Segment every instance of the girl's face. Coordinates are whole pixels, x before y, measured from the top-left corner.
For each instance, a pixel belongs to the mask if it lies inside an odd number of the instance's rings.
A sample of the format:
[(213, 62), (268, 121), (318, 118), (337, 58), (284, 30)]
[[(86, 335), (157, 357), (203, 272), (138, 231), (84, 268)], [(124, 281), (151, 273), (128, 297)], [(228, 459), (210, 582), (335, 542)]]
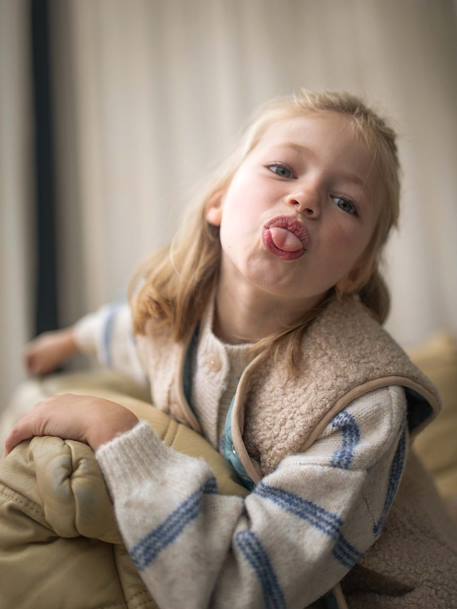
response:
[(207, 208), (208, 223), (219, 226), (222, 249), (222, 279), (234, 290), (240, 281), (272, 296), (312, 306), (332, 287), (356, 269), (374, 231), (379, 212), (375, 195), (377, 178), (372, 170), (372, 155), (364, 143), (356, 137), (347, 118), (337, 113), (325, 112), (278, 121), (271, 125), (238, 169), (226, 190)]

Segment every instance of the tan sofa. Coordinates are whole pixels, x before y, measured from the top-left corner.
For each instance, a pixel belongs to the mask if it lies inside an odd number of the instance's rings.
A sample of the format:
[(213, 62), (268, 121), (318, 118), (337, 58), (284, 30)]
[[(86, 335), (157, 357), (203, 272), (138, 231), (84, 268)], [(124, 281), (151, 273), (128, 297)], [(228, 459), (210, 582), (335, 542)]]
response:
[(457, 340), (447, 335), (442, 335), (436, 337), (420, 348), (411, 353), (412, 360), (427, 374), (439, 391), (442, 398), (443, 408), (440, 414), (417, 438), (415, 442), (416, 451), (428, 470), (432, 473), (438, 489), (455, 521), (457, 522)]

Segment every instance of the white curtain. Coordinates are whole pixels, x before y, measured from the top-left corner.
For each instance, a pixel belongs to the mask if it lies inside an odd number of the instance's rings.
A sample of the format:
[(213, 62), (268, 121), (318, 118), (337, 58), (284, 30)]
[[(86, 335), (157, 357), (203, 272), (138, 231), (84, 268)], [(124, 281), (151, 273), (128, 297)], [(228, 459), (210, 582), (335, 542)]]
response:
[[(85, 310), (122, 295), (133, 268), (139, 260), (171, 237), (193, 185), (202, 180), (210, 167), (227, 153), (252, 110), (262, 101), (304, 86), (321, 89), (347, 89), (367, 97), (398, 128), (404, 173), (401, 229), (392, 239), (388, 251), (388, 274), (393, 296), (393, 309), (387, 326), (404, 346), (415, 345), (439, 330), (457, 331), (457, 207), (456, 203), (457, 183), (457, 33), (456, 4), (450, 0), (252, 0), (166, 0), (80, 0), (59, 5), (56, 31), (60, 33), (59, 51), (72, 65), (72, 70), (60, 62), (67, 84), (63, 137), (73, 147), (70, 166), (78, 177), (76, 190), (63, 181), (61, 194), (63, 233), (72, 233), (78, 215), (78, 238), (65, 253), (67, 267), (62, 277), (66, 317), (69, 322)], [(77, 137), (67, 138), (68, 124)]]
[[(457, 32), (456, 3), (452, 0), (169, 0), (55, 0), (51, 1), (55, 92), (57, 103), (59, 265), (63, 324), (67, 324), (104, 302), (123, 297), (131, 272), (144, 256), (170, 239), (194, 185), (203, 180), (209, 169), (227, 154), (255, 107), (270, 97), (289, 93), (300, 87), (349, 90), (362, 95), (391, 119), (398, 130), (404, 174), (401, 230), (392, 238), (388, 251), (388, 273), (393, 295), (393, 309), (387, 326), (404, 346), (415, 345), (441, 329), (457, 333), (457, 204), (457, 119), (455, 109), (457, 94)], [(12, 277), (17, 288), (9, 290), (8, 301), (20, 318), (25, 318), (26, 283), (23, 278), (26, 260), (23, 233), (26, 222), (20, 211), (26, 198), (24, 182), (15, 178), (15, 191), (7, 196), (18, 238), (13, 265), (2, 263), (2, 279)], [(21, 58), (21, 37), (14, 41), (12, 24), (0, 19), (2, 33)], [(25, 326), (21, 321), (21, 330), (11, 329), (12, 358), (17, 358)], [(25, 86), (2, 52), (0, 61), (18, 90)], [(16, 142), (23, 141), (25, 125), (19, 125), (14, 137)], [(14, 109), (16, 118), (27, 98), (21, 92), (20, 105)], [(23, 3), (12, 2), (13, 12), (18, 17)], [(22, 152), (17, 150), (17, 167), (25, 166)], [(11, 308), (2, 313), (2, 324), (10, 321)], [(3, 86), (6, 78), (2, 72), (1, 96), (11, 98)]]
[(0, 292), (0, 334), (1, 338), (0, 361), (0, 411), (16, 384), (24, 377), (21, 354), (23, 345), (30, 336), (33, 306), (32, 298), (33, 290), (31, 269), (33, 221), (31, 198), (32, 155), (30, 90), (29, 75), (29, 40), (28, 3), (24, 0), (0, 0)]

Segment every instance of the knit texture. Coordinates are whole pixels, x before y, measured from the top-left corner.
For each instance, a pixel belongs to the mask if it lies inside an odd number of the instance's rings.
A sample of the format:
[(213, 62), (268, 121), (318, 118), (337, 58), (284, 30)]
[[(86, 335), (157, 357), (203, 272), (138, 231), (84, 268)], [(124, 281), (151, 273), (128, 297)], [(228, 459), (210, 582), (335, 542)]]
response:
[[(239, 380), (245, 368), (254, 356), (250, 344), (227, 344), (220, 340), (213, 332), (213, 307), (209, 307), (200, 325), (198, 346), (192, 352), (192, 407), (197, 416), (202, 427), (203, 434), (216, 449), (221, 443), (227, 413), (236, 391)], [(209, 383), (208, 378), (212, 378), (215, 382)]]

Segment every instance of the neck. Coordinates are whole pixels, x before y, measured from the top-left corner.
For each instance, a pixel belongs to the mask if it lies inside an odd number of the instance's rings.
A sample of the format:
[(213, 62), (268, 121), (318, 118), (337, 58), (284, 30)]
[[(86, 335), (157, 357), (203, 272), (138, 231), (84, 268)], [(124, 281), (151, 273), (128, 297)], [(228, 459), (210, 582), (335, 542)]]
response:
[(216, 290), (213, 332), (224, 342), (233, 344), (248, 343), (253, 343), (291, 327), (296, 323), (321, 300), (321, 297), (308, 299), (307, 301), (291, 301), (269, 293), (249, 284), (236, 285), (236, 292), (221, 276)]

